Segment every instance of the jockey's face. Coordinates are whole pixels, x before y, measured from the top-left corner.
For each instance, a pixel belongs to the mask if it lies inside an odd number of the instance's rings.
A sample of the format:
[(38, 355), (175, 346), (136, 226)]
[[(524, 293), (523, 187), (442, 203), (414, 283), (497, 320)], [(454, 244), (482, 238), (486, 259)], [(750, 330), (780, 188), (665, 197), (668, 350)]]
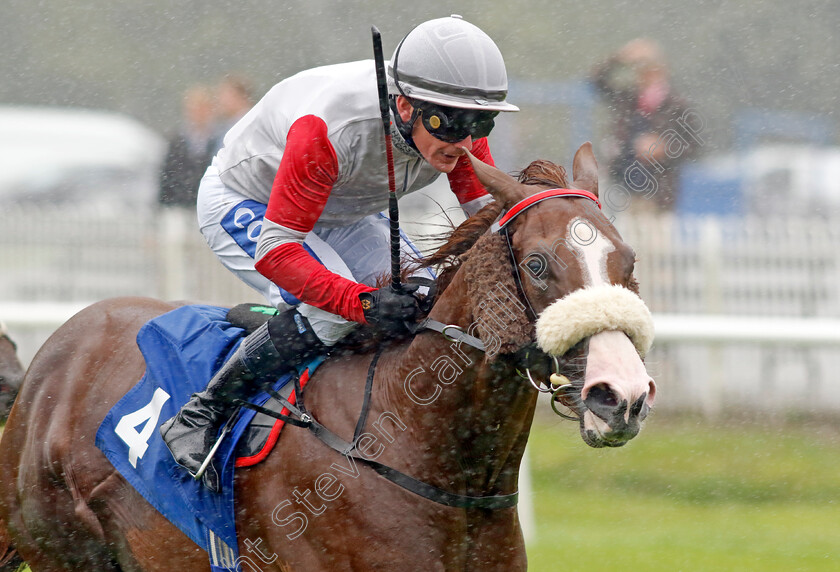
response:
[[(462, 140), (455, 142), (446, 142), (436, 138), (424, 127), (423, 122), (418, 119), (413, 125), (412, 136), (415, 145), (425, 160), (441, 173), (448, 173), (453, 170), (459, 158), (466, 153), (462, 148), (472, 150), (473, 140), (469, 135)], [(397, 96), (397, 109), (403, 121), (409, 121), (414, 110), (411, 104), (404, 96)]]

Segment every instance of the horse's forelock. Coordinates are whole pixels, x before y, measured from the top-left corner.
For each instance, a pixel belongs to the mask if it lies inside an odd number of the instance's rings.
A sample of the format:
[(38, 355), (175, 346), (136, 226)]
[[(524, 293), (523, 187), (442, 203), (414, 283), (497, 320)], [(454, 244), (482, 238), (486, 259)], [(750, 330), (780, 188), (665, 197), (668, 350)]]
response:
[(565, 168), (550, 161), (541, 159), (534, 161), (519, 173), (517, 178), (518, 182), (528, 185), (556, 188), (565, 188), (569, 185)]

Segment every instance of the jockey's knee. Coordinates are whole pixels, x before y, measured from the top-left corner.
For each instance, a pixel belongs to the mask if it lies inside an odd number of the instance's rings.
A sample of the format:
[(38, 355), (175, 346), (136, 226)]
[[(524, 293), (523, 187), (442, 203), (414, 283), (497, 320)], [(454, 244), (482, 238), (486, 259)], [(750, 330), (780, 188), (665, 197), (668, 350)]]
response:
[[(277, 324), (274, 329), (280, 330), (282, 322), (279, 319), (283, 314), (289, 314), (296, 313), (307, 320), (310, 329), (324, 345), (331, 346), (335, 344), (347, 335), (359, 325), (349, 321), (339, 316), (306, 304), (302, 304), (291, 312), (285, 312), (271, 319), (273, 320), (278, 319)], [(299, 330), (292, 330), (298, 335), (300, 334)], [(271, 332), (272, 327), (270, 322), (269, 328)]]
[(273, 316), (268, 320), (267, 325), (270, 338), (273, 344), (278, 348), (299, 345), (303, 348), (321, 345), (321, 341), (316, 334), (308, 319), (300, 314), (296, 309), (292, 309)]

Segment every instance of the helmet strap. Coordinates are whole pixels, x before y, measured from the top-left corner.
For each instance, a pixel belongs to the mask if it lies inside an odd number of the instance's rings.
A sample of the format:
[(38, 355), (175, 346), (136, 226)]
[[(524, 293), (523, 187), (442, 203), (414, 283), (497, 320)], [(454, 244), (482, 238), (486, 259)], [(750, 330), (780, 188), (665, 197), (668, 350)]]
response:
[(412, 150), (419, 153), (412, 136), (413, 128), (415, 122), (419, 117), (420, 111), (417, 107), (413, 107), (412, 114), (408, 121), (403, 120), (397, 108), (396, 99), (399, 96), (393, 95), (389, 95), (389, 103), (397, 129), (404, 140)]
[[(413, 107), (412, 114), (408, 121), (403, 121), (401, 116), (398, 110), (396, 100), (398, 95), (391, 95), (389, 98), (390, 107), (392, 111), (398, 131), (408, 146), (413, 150), (419, 153), (412, 136), (413, 128), (415, 122), (419, 116), (420, 112), (416, 107)], [(410, 98), (404, 93), (400, 84), (398, 66), (399, 54), (403, 44), (410, 33), (405, 35), (398, 45), (393, 57), (392, 68), (394, 83), (397, 89), (401, 95), (410, 101)]]

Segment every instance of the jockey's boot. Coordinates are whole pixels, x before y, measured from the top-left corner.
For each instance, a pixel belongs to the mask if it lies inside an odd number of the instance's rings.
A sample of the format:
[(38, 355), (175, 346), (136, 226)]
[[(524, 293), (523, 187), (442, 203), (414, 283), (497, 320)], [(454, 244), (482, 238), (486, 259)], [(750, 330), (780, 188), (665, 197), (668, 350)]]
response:
[[(308, 321), (295, 310), (290, 310), (275, 316), (244, 338), (238, 349), (213, 377), (204, 391), (194, 394), (176, 415), (161, 425), (160, 433), (176, 462), (195, 476), (204, 462), (215, 443), (221, 426), (235, 410), (234, 400), (247, 398), (257, 392), (263, 384), (274, 380), (282, 373), (293, 369), (302, 363), (326, 352), (326, 347), (316, 335)], [(211, 460), (202, 476), (203, 483), (210, 491), (220, 491), (220, 479), (218, 471)]]

